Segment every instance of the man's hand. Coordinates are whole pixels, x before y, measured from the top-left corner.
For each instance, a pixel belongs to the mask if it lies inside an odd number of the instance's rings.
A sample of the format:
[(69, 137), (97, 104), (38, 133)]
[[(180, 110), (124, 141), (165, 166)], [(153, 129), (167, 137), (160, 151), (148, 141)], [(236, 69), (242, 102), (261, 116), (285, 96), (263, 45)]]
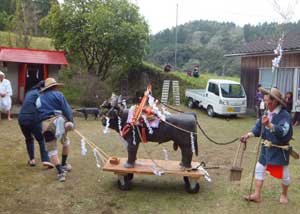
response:
[(249, 140), (249, 135), (247, 134), (244, 135), (240, 137), (240, 142), (245, 143), (247, 143), (248, 138)]
[(66, 122), (65, 125), (65, 127), (66, 131), (70, 131), (74, 129), (75, 128), (74, 123), (73, 123), (69, 121), (70, 122)]
[(265, 115), (263, 115), (261, 119), (262, 125), (264, 125), (266, 127), (270, 128), (271, 126), (271, 124), (269, 118)]

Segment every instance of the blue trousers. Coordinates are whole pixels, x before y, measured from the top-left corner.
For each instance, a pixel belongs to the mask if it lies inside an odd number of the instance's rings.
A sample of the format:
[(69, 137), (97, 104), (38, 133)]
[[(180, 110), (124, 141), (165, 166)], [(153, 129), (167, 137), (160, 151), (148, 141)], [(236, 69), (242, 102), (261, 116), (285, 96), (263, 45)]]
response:
[(34, 140), (33, 135), (37, 141), (38, 141), (40, 149), (41, 161), (44, 162), (49, 162), (49, 159), (48, 154), (45, 148), (45, 143), (44, 138), (42, 132), (42, 128), (41, 123), (38, 123), (34, 124), (19, 124), (22, 132), (25, 138), (26, 146), (30, 161), (34, 159)]

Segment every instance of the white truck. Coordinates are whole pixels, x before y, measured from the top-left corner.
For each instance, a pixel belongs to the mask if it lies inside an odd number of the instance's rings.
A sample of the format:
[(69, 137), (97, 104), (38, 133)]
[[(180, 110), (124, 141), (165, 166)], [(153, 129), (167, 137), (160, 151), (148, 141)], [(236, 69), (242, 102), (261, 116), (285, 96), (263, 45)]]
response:
[(215, 114), (222, 115), (230, 115), (235, 116), (238, 114), (242, 114), (246, 113), (247, 100), (245, 92), (243, 87), (240, 83), (233, 81), (229, 80), (217, 79), (210, 79), (207, 83), (206, 89), (186, 89), (185, 95), (188, 100), (188, 107), (192, 108), (193, 107), (198, 107), (206, 109), (209, 116), (213, 117)]

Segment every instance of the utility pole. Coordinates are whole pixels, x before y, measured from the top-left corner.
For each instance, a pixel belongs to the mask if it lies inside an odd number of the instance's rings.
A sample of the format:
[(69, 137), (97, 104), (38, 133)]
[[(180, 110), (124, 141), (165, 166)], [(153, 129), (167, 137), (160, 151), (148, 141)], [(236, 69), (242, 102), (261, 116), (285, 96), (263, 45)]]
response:
[(176, 5), (176, 21), (175, 36), (175, 55), (174, 70), (176, 70), (177, 66), (177, 36), (178, 30), (177, 32), (178, 18), (178, 2)]

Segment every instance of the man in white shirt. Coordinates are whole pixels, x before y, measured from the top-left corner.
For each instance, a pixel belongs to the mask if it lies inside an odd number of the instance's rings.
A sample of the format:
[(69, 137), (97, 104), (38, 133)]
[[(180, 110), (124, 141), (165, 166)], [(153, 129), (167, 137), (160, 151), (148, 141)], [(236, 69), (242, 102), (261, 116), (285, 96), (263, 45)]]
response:
[(11, 106), (12, 100), (11, 102), (12, 91), (11, 84), (9, 80), (5, 79), (5, 75), (1, 70), (0, 72), (0, 112), (4, 112), (7, 113), (8, 119), (9, 120), (11, 120), (11, 114), (10, 112)]

